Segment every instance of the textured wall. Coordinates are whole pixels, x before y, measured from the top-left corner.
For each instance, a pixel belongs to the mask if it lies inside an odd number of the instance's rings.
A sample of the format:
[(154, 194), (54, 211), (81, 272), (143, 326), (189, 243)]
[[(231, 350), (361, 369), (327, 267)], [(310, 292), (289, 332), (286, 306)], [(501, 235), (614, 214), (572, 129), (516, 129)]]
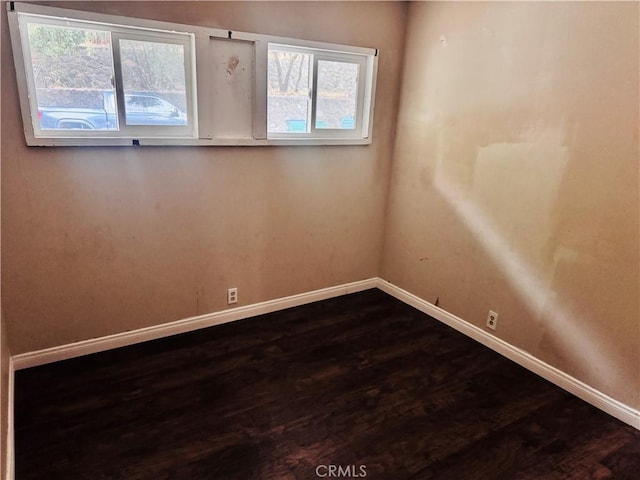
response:
[(499, 313), (497, 336), (631, 406), (640, 407), (639, 216), (638, 159), (639, 3), (597, 2), (412, 3), (409, 10), (406, 55), (381, 276), (482, 328), (490, 307)]
[(382, 246), (383, 224), (400, 76), (406, 5), (392, 2), (364, 4), (340, 3), (146, 2), (46, 2), (50, 5), (200, 25), (381, 48), (373, 144), (369, 146), (322, 147), (138, 148), (26, 148), (23, 137), (12, 57), (6, 27), (2, 30), (2, 274), (3, 305), (13, 354), (173, 321), (226, 308), (226, 288), (239, 287), (239, 306), (377, 276)]

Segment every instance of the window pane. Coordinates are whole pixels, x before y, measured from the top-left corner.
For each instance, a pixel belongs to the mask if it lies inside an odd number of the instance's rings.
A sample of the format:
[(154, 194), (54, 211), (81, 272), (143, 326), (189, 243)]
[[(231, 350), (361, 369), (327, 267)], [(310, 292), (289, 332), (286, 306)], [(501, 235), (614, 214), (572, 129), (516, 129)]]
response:
[(127, 125), (187, 125), (187, 97), (186, 90), (184, 49), (182, 45), (154, 42), (123, 39), (120, 42), (120, 52), (124, 91), (125, 95), (125, 113)]
[(28, 33), (33, 75), (36, 91), (37, 113), (40, 129), (103, 130), (118, 130), (117, 117), (113, 101), (114, 92), (113, 81), (113, 63), (110, 32), (98, 30), (28, 23)]
[(311, 114), (311, 108), (309, 95), (311, 77), (309, 73), (311, 60), (311, 55), (297, 52), (268, 49), (268, 101), (267, 112), (269, 133), (305, 133), (309, 131), (309, 121)]
[(317, 66), (317, 86), (316, 129), (355, 129), (359, 65), (354, 63), (319, 60)]

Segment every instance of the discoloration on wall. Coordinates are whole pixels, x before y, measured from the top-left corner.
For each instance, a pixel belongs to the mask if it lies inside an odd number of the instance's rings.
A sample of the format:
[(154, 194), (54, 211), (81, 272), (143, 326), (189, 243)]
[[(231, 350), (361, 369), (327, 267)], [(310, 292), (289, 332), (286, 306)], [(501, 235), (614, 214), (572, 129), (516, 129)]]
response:
[(230, 57), (227, 63), (227, 66), (226, 71), (227, 75), (232, 75), (238, 66), (240, 62), (239, 58), (238, 57), (234, 55), (234, 56)]
[[(500, 312), (498, 336), (632, 407), (640, 407), (640, 315), (638, 142), (639, 122), (639, 5), (618, 3), (476, 3), (452, 4), (415, 2), (410, 5), (407, 47), (386, 237), (381, 276), (426, 299), (447, 293), (446, 309), (482, 328), (488, 308)], [(424, 257), (426, 251), (430, 260), (416, 268), (415, 258)], [(444, 31), (448, 48), (441, 48)]]
[[(152, 10), (147, 2), (47, 2), (49, 5), (298, 38), (381, 48), (373, 144), (364, 147), (102, 148), (26, 148), (20, 120), (18, 96), (7, 27), (2, 26), (2, 288), (9, 340), (15, 354), (168, 322), (227, 308), (226, 291), (231, 285), (240, 288), (240, 306), (368, 278), (378, 273), (393, 136), (392, 122), (396, 115), (406, 6), (400, 3), (326, 3), (288, 2), (283, 9), (271, 2), (155, 2)], [(253, 75), (242, 57), (247, 48), (229, 40), (210, 58), (222, 81), (236, 81)], [(235, 55), (239, 60), (229, 80), (225, 77)]]

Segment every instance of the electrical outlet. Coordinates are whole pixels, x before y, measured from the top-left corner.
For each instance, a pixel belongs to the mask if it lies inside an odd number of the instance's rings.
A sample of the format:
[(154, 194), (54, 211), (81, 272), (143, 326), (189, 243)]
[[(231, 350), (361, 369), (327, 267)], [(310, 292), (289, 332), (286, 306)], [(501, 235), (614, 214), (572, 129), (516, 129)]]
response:
[(487, 317), (487, 319), (486, 326), (492, 330), (496, 330), (498, 317), (498, 313), (495, 312), (491, 310), (489, 310)]
[(229, 288), (227, 292), (227, 303), (230, 304), (234, 304), (238, 302), (238, 289), (236, 288)]

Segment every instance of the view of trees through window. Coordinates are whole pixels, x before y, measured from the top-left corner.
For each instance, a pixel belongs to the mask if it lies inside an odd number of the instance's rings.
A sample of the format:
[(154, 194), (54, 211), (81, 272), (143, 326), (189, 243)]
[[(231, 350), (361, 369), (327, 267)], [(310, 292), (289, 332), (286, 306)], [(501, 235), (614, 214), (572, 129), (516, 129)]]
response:
[[(182, 45), (154, 42), (120, 39), (120, 55), (125, 97), (126, 123), (132, 125), (144, 125), (152, 123), (152, 119), (141, 113), (146, 112), (155, 116), (156, 123), (163, 119), (163, 124), (186, 124), (186, 97), (184, 61), (184, 49)], [(174, 103), (167, 101), (171, 99)]]
[(306, 132), (308, 123), (311, 117), (311, 105), (310, 92), (311, 86), (310, 65), (312, 61), (312, 55), (308, 54), (286, 51), (270, 50), (268, 56), (268, 132)]
[(39, 106), (98, 108), (103, 107), (102, 92), (115, 92), (112, 84), (113, 72), (113, 63), (110, 33), (106, 31), (72, 28), (33, 24), (29, 24), (28, 31), (31, 51), (33, 74)]
[(351, 129), (355, 127), (358, 77), (358, 64), (343, 62), (321, 60), (317, 61), (317, 89), (316, 128)]
[(25, 138), (29, 146), (122, 145), (309, 145), (370, 144), (378, 54), (376, 49), (215, 28), (202, 25), (189, 25), (89, 11), (75, 11), (28, 2), (12, 2), (7, 13), (19, 91)]
[[(112, 32), (95, 29), (30, 23), (28, 28), (33, 74), (41, 128), (86, 129), (118, 129), (116, 110)], [(166, 43), (121, 39), (119, 46), (126, 100), (127, 123), (138, 125), (186, 125), (186, 98), (184, 49), (182, 45)]]
[(282, 133), (293, 132), (306, 133), (310, 132), (311, 103), (315, 97), (316, 103), (316, 129), (355, 129), (355, 124), (358, 86), (359, 64), (342, 61), (317, 60), (317, 91), (315, 95), (310, 94), (312, 86), (312, 70), (314, 62), (314, 54), (270, 48), (268, 55), (268, 132), (273, 133)]

